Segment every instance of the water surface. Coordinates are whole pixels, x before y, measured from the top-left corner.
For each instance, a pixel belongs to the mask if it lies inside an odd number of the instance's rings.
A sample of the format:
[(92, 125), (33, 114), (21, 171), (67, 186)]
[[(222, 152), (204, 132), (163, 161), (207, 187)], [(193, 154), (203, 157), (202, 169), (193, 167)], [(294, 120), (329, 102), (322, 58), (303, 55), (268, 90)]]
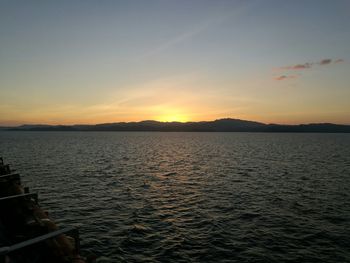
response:
[(25, 184), (40, 194), (40, 203), (60, 225), (71, 225), (80, 227), (83, 249), (93, 251), (100, 256), (99, 262), (350, 262), (350, 134), (280, 134), (238, 133), (188, 133), (120, 132), (0, 132), (0, 155), (20, 173)]

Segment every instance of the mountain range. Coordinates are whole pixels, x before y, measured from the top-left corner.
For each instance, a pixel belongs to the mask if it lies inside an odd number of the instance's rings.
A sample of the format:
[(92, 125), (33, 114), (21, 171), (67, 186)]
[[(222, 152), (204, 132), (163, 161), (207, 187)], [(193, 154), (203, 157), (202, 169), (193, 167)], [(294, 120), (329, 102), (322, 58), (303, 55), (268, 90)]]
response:
[(343, 125), (328, 123), (317, 123), (293, 125), (271, 124), (267, 124), (259, 122), (236, 119), (226, 118), (212, 121), (188, 122), (162, 122), (150, 120), (135, 122), (129, 122), (107, 123), (92, 125), (23, 125), (15, 127), (0, 127), (0, 130), (23, 131), (158, 131), (173, 132), (177, 131), (186, 132), (306, 132), (329, 133), (350, 133), (350, 125)]

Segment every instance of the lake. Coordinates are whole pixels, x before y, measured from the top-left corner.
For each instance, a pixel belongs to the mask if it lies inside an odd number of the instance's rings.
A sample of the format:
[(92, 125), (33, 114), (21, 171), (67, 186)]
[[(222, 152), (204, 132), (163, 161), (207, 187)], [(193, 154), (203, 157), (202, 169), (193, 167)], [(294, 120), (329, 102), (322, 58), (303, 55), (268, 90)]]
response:
[(0, 156), (21, 174), (23, 183), (39, 193), (40, 205), (49, 211), (50, 216), (62, 226), (79, 226), (83, 251), (92, 251), (99, 256), (98, 262), (350, 262), (350, 134), (222, 133), (101, 132), (0, 132)]

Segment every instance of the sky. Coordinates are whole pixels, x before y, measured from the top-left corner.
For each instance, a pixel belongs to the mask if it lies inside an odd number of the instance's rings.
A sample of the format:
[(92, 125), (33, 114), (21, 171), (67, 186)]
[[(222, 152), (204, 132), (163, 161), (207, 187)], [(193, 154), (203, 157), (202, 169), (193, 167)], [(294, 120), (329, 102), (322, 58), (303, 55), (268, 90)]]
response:
[(289, 124), (330, 122), (350, 125), (350, 1), (346, 0), (228, 0), (138, 0), (107, 0), (93, 1), (63, 0), (59, 1), (41, 0), (0, 0), (0, 125), (41, 124), (89, 124), (148, 120), (171, 121), (197, 121), (224, 118), (237, 118), (264, 122)]

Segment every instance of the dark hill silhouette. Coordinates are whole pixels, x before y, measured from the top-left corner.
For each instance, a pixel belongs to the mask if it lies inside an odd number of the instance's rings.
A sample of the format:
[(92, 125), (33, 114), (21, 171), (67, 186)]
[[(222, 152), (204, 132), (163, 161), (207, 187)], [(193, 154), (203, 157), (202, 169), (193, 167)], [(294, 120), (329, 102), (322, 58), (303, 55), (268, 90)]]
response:
[(190, 122), (162, 122), (150, 120), (135, 122), (129, 122), (107, 123), (92, 125), (22, 125), (17, 127), (5, 128), (3, 126), (2, 130), (35, 131), (170, 131), (203, 132), (307, 132), (350, 133), (350, 125), (343, 125), (327, 123), (306, 124), (294, 125), (266, 124), (259, 122), (236, 119), (225, 118), (212, 121)]

